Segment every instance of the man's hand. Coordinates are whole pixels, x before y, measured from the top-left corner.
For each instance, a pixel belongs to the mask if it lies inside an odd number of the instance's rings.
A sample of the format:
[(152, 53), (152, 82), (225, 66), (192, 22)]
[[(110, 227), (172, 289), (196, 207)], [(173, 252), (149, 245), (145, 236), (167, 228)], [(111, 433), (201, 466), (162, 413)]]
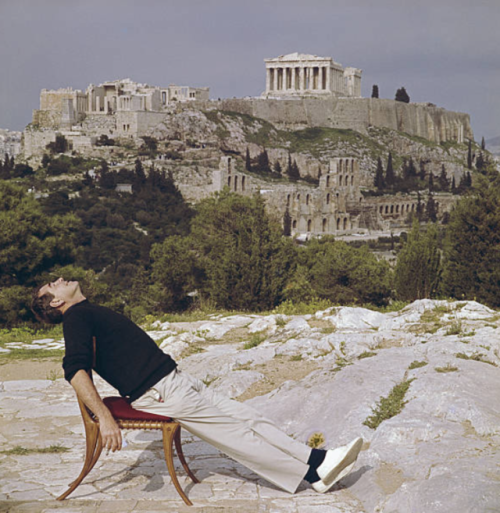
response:
[(102, 418), (98, 417), (101, 436), (102, 438), (102, 445), (109, 453), (110, 449), (113, 452), (122, 448), (122, 438), (121, 431), (114, 419), (111, 415), (106, 415)]
[(85, 404), (95, 415), (98, 419), (102, 440), (103, 448), (113, 452), (122, 448), (122, 436), (119, 428), (109, 410), (103, 402), (89, 376), (85, 370), (79, 370), (71, 380), (71, 384), (79, 397)]

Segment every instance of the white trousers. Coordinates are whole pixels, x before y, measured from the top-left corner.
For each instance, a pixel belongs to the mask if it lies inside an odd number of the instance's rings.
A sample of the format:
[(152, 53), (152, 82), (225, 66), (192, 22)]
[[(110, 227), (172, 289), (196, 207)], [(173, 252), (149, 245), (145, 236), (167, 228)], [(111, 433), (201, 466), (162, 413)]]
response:
[(179, 370), (175, 370), (160, 381), (142, 396), (132, 403), (133, 408), (174, 418), (186, 430), (212, 445), (275, 485), (291, 493), (295, 492), (309, 468), (307, 462), (311, 452), (311, 448), (291, 438), (251, 407), (216, 393), (199, 380)]

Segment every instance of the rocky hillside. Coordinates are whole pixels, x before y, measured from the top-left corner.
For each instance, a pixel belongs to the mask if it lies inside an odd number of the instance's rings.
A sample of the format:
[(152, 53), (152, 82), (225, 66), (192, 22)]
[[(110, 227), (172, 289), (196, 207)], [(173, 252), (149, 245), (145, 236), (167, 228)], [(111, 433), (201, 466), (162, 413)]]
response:
[[(320, 497), (304, 484), (295, 497), (273, 489), (237, 464), (231, 463), (203, 444), (186, 439), (189, 464), (203, 475), (202, 484), (191, 487), (189, 494), (199, 507), (240, 509), (239, 499), (259, 503), (259, 511), (331, 511), (347, 513), (459, 512), (476, 513), (500, 511), (499, 472), (500, 428), (500, 314), (478, 303), (420, 300), (397, 312), (381, 313), (361, 308), (337, 307), (307, 315), (216, 315), (190, 322), (155, 322), (147, 328), (163, 350), (179, 360), (181, 368), (203, 380), (207, 386), (253, 405), (284, 428), (294, 438), (333, 448), (361, 434), (365, 442), (355, 470), (328, 494)], [(14, 428), (15, 423), (28, 418), (28, 431), (35, 421), (45, 422), (44, 439), (39, 434), (25, 443), (51, 444), (59, 415), (64, 421), (64, 445), (71, 448), (67, 455), (48, 455), (50, 466), (41, 456), (23, 459), (19, 456), (1, 456), (3, 470), (16, 478), (0, 480), (0, 496), (6, 501), (29, 496), (47, 500), (63, 490), (69, 476), (57, 474), (56, 458), (62, 458), (76, 476), (83, 447), (79, 428), (72, 427), (79, 417), (70, 386), (58, 381), (0, 383), (0, 405), (8, 414), (2, 424), (2, 447), (19, 444)], [(155, 477), (137, 479), (145, 473), (152, 477), (163, 461), (157, 434), (142, 438), (133, 433), (126, 435), (129, 446), (120, 455), (105, 459), (85, 485), (85, 500), (111, 500), (118, 489), (120, 499), (165, 500), (165, 489), (152, 484)], [(63, 344), (49, 339), (32, 344), (5, 344), (2, 351), (46, 346), (55, 350)], [(133, 466), (117, 485), (109, 486), (116, 472), (122, 473), (124, 461)], [(37, 384), (32, 405), (18, 400)]]

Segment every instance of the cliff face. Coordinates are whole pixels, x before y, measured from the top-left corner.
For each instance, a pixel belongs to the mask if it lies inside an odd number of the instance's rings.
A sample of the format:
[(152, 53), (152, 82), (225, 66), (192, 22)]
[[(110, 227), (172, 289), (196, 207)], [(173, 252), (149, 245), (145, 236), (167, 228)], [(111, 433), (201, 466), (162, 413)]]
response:
[(473, 134), (468, 114), (449, 111), (430, 104), (408, 104), (391, 100), (378, 99), (338, 98), (321, 99), (304, 98), (279, 100), (265, 99), (231, 99), (215, 102), (203, 103), (202, 108), (216, 108), (220, 110), (237, 112), (266, 120), (281, 128), (291, 128), (320, 127), (351, 129), (365, 133), (370, 125), (408, 133), (409, 135), (422, 137), (437, 143), (448, 141), (463, 142), (468, 139), (473, 139)]

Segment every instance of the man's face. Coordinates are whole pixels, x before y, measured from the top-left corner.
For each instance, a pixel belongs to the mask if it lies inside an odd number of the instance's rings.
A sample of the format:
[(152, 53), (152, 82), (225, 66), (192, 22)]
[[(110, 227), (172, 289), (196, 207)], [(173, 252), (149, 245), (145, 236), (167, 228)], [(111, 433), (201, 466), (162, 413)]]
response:
[(43, 296), (44, 294), (49, 293), (55, 297), (51, 302), (51, 304), (54, 302), (61, 302), (66, 303), (71, 301), (80, 291), (79, 281), (66, 281), (61, 277), (53, 282), (44, 285), (39, 292), (39, 297)]

